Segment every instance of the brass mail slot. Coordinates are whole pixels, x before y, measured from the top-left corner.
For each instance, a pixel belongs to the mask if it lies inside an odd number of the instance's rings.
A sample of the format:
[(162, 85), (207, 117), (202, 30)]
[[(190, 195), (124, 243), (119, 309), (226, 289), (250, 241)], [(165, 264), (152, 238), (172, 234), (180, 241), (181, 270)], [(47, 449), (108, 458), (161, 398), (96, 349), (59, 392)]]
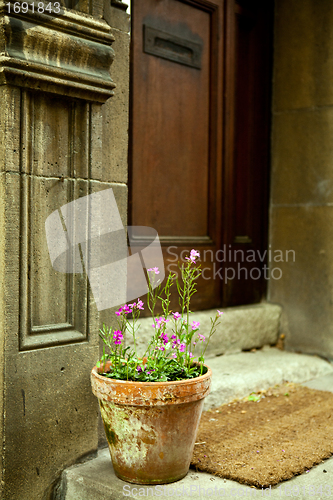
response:
[(245, 235), (243, 236), (236, 236), (234, 239), (234, 243), (252, 243), (252, 239), (249, 236)]
[(201, 69), (201, 59), (203, 44), (191, 41), (151, 27), (143, 24), (144, 32), (143, 38), (144, 42), (144, 52), (159, 57), (181, 64), (192, 67), (197, 69)]

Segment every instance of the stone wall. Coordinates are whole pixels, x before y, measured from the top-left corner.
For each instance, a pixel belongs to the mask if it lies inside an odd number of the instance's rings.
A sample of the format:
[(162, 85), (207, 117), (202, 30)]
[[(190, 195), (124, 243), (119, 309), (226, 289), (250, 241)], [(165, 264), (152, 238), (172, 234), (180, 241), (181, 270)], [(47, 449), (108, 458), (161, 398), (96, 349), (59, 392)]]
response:
[(270, 243), (272, 249), (294, 249), (295, 261), (291, 258), (286, 262), (271, 262), (272, 267), (280, 267), (284, 276), (278, 280), (271, 280), (269, 284), (269, 300), (281, 304), (284, 310), (283, 329), (286, 334), (286, 345), (287, 349), (317, 354), (333, 359), (333, 258), (331, 249), (333, 233), (333, 77), (333, 3), (329, 0), (277, 0), (275, 16), (272, 158), (270, 223)]
[(77, 11), (64, 10), (60, 16), (8, 14), (5, 4), (0, 4), (0, 51), (5, 55), (0, 62), (0, 129), (1, 135), (0, 158), (0, 223), (1, 227), (0, 260), (0, 355), (3, 369), (0, 373), (1, 409), (0, 438), (2, 445), (2, 475), (0, 485), (0, 499), (52, 499), (52, 488), (64, 468), (96, 452), (98, 444), (98, 404), (91, 391), (89, 374), (99, 355), (98, 327), (109, 318), (98, 313), (85, 274), (65, 274), (55, 271), (51, 266), (45, 234), (45, 221), (48, 215), (70, 201), (107, 188), (113, 188), (122, 219), (126, 225), (127, 207), (128, 55), (129, 51), (128, 17), (120, 2), (113, 8), (108, 1), (76, 1)]

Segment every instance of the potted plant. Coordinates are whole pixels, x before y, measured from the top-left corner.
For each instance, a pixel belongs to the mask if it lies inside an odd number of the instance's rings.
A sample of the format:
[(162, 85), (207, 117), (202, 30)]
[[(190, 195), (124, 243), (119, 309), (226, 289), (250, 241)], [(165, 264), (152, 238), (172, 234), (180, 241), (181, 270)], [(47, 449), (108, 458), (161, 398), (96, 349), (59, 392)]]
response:
[[(190, 298), (196, 292), (195, 281), (201, 273), (200, 266), (195, 263), (200, 253), (192, 249), (186, 263), (180, 266), (181, 280), (170, 272), (163, 290), (158, 282), (159, 268), (148, 269), (148, 285), (147, 306), (151, 313), (153, 333), (145, 352), (140, 356), (135, 346), (140, 312), (145, 306), (139, 298), (136, 303), (123, 305), (117, 312), (118, 329), (113, 331), (104, 325), (100, 335), (108, 349), (107, 354), (103, 348), (103, 356), (91, 372), (92, 392), (98, 397), (103, 421), (112, 461), (116, 475), (124, 481), (141, 484), (163, 484), (179, 480), (187, 474), (189, 467), (205, 396), (209, 394), (212, 372), (203, 362), (209, 340), (215, 331), (222, 313), (218, 310), (215, 319), (211, 318), (211, 329), (206, 337), (199, 332), (199, 323), (190, 320)], [(169, 311), (170, 289), (175, 281), (179, 296), (180, 312)], [(133, 347), (125, 346), (125, 333), (133, 337)], [(158, 318), (155, 312), (158, 301), (162, 304), (163, 315)], [(172, 332), (167, 331), (167, 325), (171, 321)]]

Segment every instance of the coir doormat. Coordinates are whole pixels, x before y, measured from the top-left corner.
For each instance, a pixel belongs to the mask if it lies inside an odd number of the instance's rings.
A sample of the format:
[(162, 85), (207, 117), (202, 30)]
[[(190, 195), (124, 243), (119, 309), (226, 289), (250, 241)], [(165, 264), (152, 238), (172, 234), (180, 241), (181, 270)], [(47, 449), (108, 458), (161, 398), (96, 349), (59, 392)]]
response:
[(333, 454), (333, 393), (315, 390), (292, 384), (286, 384), (264, 392), (250, 395), (246, 400), (234, 402), (203, 413), (200, 424), (191, 464), (192, 468), (246, 484), (261, 487), (271, 486), (308, 470)]

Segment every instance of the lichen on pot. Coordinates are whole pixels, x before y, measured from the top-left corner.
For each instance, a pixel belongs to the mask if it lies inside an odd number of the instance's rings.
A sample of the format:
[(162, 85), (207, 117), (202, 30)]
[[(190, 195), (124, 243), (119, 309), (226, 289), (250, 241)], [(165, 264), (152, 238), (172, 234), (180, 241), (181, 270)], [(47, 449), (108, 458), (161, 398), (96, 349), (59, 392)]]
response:
[(193, 379), (173, 382), (131, 382), (108, 379), (99, 374), (96, 366), (91, 375), (93, 392), (99, 399), (100, 408), (115, 473), (121, 479), (129, 482), (141, 484), (164, 484), (179, 480), (187, 474), (190, 463), (205, 396), (209, 393), (211, 380), (211, 371), (208, 367), (205, 375)]
[[(223, 313), (217, 310), (215, 318), (211, 318), (211, 329), (206, 335), (200, 334), (200, 322), (190, 321), (190, 300), (195, 291), (195, 281), (201, 273), (200, 265), (196, 265), (196, 260), (201, 255), (193, 249), (186, 259), (186, 265), (179, 266), (181, 279), (170, 273), (162, 290), (158, 277), (159, 271), (156, 267), (147, 270), (148, 284), (147, 306), (152, 315), (153, 334), (144, 353), (139, 355), (136, 348), (136, 338), (140, 313), (144, 306), (143, 301), (139, 299), (134, 304), (126, 304), (116, 311), (118, 329), (114, 330), (103, 325), (100, 335), (109, 352), (103, 351), (103, 355), (91, 372), (92, 391), (98, 398), (115, 473), (123, 480), (141, 484), (163, 484), (181, 479), (188, 471), (205, 396), (209, 393), (212, 372), (204, 363), (205, 351)], [(179, 296), (180, 312), (170, 312), (170, 289), (175, 281)], [(125, 345), (125, 334), (133, 336), (133, 349)], [(160, 300), (164, 316), (157, 317), (155, 310)], [(166, 326), (171, 321), (173, 334), (167, 333)]]

